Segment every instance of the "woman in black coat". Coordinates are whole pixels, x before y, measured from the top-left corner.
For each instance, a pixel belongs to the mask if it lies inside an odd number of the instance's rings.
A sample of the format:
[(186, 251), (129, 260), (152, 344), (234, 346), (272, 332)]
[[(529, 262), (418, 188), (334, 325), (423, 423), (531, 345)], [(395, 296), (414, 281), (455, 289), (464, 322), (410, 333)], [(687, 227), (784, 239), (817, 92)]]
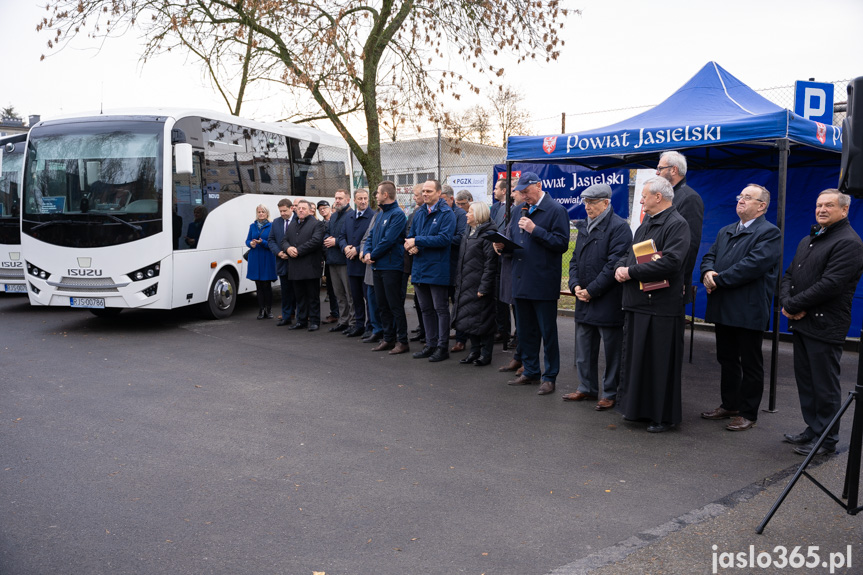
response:
[(473, 202), (467, 214), (468, 233), (464, 235), (459, 252), (457, 271), (457, 294), (453, 316), (453, 327), (458, 331), (463, 331), (469, 335), (471, 346), (469, 354), (459, 362), (465, 364), (472, 363), (477, 366), (489, 365), (491, 361), (496, 325), (495, 317), (496, 313), (495, 278), (499, 259), (493, 248), (492, 242), (484, 238), (485, 234), (498, 230), (490, 219), (489, 206), (481, 202)]

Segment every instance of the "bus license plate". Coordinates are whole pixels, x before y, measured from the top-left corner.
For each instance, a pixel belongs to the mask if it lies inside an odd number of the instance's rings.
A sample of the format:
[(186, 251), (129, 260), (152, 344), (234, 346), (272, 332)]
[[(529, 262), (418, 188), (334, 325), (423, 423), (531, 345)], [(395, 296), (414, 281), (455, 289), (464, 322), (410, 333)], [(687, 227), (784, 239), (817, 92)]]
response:
[(26, 293), (26, 285), (20, 284), (5, 284), (5, 293)]
[(70, 306), (76, 308), (105, 309), (105, 298), (74, 297), (70, 297)]

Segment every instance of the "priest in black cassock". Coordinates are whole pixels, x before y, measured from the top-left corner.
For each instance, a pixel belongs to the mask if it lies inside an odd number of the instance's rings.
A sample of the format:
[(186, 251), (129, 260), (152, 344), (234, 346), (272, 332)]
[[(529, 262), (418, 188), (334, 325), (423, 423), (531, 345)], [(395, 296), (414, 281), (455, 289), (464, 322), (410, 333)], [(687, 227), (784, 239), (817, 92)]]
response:
[[(624, 361), (618, 398), (617, 409), (628, 420), (650, 420), (647, 432), (658, 433), (671, 429), (682, 421), (681, 392), (681, 375), (683, 356), (684, 319), (681, 311), (684, 301), (684, 267), (690, 243), (690, 230), (687, 222), (672, 205), (674, 194), (672, 185), (663, 178), (657, 177), (646, 181), (641, 194), (641, 203), (646, 216), (634, 236), (634, 245), (652, 239), (661, 257), (639, 264), (632, 249), (616, 264), (615, 278), (623, 285), (623, 307), (625, 311), (624, 344)], [(668, 286), (644, 290), (642, 283), (668, 281)]]

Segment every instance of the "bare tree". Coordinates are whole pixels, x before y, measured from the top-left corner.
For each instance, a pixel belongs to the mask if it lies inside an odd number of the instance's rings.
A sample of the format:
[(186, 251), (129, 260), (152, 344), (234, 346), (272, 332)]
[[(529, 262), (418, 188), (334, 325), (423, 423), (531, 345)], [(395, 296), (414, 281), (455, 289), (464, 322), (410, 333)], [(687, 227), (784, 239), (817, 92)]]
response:
[[(562, 9), (560, 0), (74, 0), (47, 0), (48, 15), (36, 28), (52, 33), (48, 48), (62, 47), (79, 34), (102, 41), (135, 28), (146, 38), (145, 59), (176, 48), (189, 51), (201, 60), (232, 112), (238, 112), (252, 82), (271, 82), (285, 89), (296, 104), (292, 109), (307, 121), (328, 119), (345, 139), (364, 168), (372, 186), (381, 180), (380, 151), (381, 113), (395, 107), (409, 121), (423, 119), (439, 125), (447, 122), (441, 106), (442, 94), (458, 99), (463, 92), (479, 92), (478, 82), (484, 77), (494, 84), (504, 71), (493, 62), (504, 53), (516, 56), (516, 62), (557, 60), (563, 43), (558, 34), (571, 10)], [(346, 119), (360, 113), (364, 120), (367, 149), (362, 148)], [(460, 61), (470, 72), (470, 78), (451, 69), (450, 61)]]
[(502, 137), (502, 144), (505, 148), (509, 136), (516, 134), (528, 134), (530, 130), (530, 112), (520, 106), (524, 98), (522, 94), (509, 86), (500, 88), (490, 99), (494, 113), (495, 121)]
[(22, 120), (12, 104), (8, 105), (8, 106), (0, 108), (0, 119), (5, 120), (14, 120), (18, 121)]

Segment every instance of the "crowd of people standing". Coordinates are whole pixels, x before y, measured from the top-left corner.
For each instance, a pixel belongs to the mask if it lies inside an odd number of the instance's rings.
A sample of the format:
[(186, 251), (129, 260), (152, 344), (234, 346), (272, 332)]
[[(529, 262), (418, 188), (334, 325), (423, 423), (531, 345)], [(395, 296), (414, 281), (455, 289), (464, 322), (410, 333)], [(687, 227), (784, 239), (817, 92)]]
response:
[[(495, 342), (514, 348), (512, 359), (498, 371), (516, 373), (509, 385), (538, 385), (538, 396), (554, 393), (560, 366), (557, 325), (563, 255), (571, 248), (568, 288), (575, 299), (577, 391), (563, 395), (565, 401), (596, 401), (596, 411), (615, 409), (627, 420), (647, 422), (646, 431), (659, 434), (675, 428), (683, 421), (681, 389), (685, 305), (695, 297), (692, 279), (701, 242), (704, 205), (698, 193), (686, 184), (687, 159), (677, 151), (661, 154), (654, 176), (639, 191), (644, 218), (633, 237), (629, 224), (613, 211), (609, 185), (592, 185), (580, 194), (588, 218), (576, 221), (572, 248), (568, 211), (544, 191), (536, 173), (524, 172), (512, 186), (511, 211), (506, 212), (506, 180), (498, 180), (492, 207), (433, 179), (414, 187), (415, 207), (407, 213), (399, 206), (393, 181), (382, 182), (376, 189), (377, 210), (370, 209), (368, 191), (357, 189), (352, 209), (347, 190), (337, 191), (332, 207), (325, 201), (317, 206), (323, 220), (315, 219), (310, 201), (284, 199), (279, 202), (280, 215), (270, 223), (268, 210), (260, 205), (248, 234), (248, 278), (257, 282), (260, 319), (272, 318), (272, 282), (279, 278), (282, 293), (280, 326), (311, 331), (321, 329), (320, 279), (326, 275), (331, 309), (323, 323), (335, 324), (328, 330), (372, 344), (371, 351), (398, 355), (411, 352), (411, 341), (424, 344), (411, 357), (432, 362), (446, 361), (452, 353), (468, 350), (459, 363), (490, 366)], [(721, 370), (719, 407), (700, 413), (707, 420), (730, 420), (725, 427), (732, 432), (755, 428), (764, 386), (762, 345), (782, 261), (780, 231), (765, 218), (771, 195), (765, 187), (749, 183), (737, 197), (735, 220), (721, 230), (701, 263), (699, 277), (708, 294), (706, 321), (715, 325), (716, 353)], [(839, 361), (851, 318), (851, 301), (863, 269), (863, 243), (847, 220), (851, 197), (830, 188), (818, 195), (815, 227), (802, 241), (781, 283), (780, 302), (794, 337), (794, 368), (805, 427), (803, 433), (783, 435), (797, 453), (809, 454), (840, 405)], [(419, 326), (410, 333), (404, 308), (409, 281), (413, 288)], [(838, 423), (820, 449), (827, 454), (836, 451)], [(600, 347), (606, 359), (601, 379), (599, 372)], [(450, 330), (455, 329), (455, 343), (450, 347)], [(814, 385), (816, 377), (829, 383)]]

